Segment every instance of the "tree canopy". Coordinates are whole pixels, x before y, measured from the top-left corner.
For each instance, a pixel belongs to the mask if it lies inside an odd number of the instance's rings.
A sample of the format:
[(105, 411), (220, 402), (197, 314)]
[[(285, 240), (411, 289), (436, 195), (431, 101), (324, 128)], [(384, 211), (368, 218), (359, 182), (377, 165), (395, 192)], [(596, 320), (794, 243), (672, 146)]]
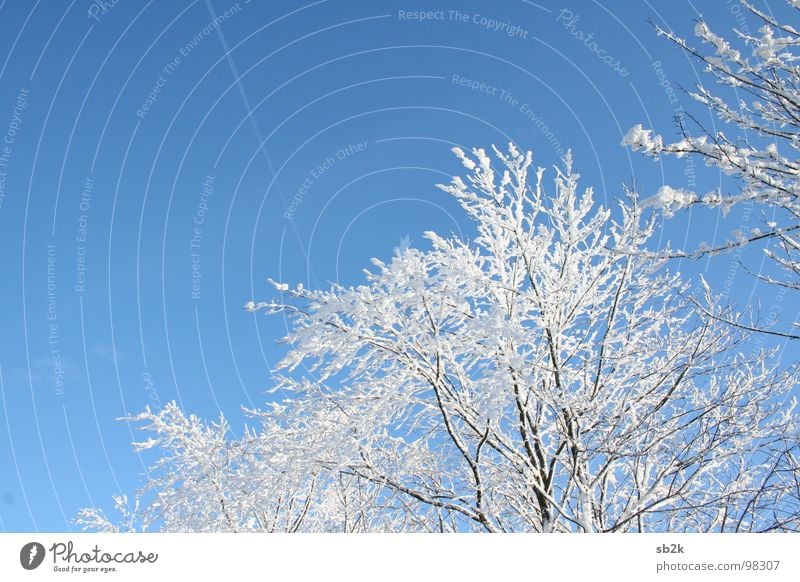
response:
[(569, 153), (549, 186), (543, 168), (532, 169), (532, 156), (510, 145), (507, 151), (453, 150), (469, 173), (439, 187), (457, 200), (474, 225), (475, 237), (469, 241), (427, 232), (427, 249), (403, 248), (387, 263), (376, 259), (363, 285), (316, 290), (276, 282), (277, 299), (248, 304), (249, 309), (288, 315), (291, 325), (270, 404), (250, 412), (256, 425), (234, 440), (223, 417), (215, 424), (188, 415), (173, 404), (131, 418), (151, 435), (136, 447), (158, 451), (150, 479), (130, 508), (127, 498), (117, 498), (123, 519), (113, 522), (95, 508), (82, 511), (80, 521), (88, 527), (110, 530), (159, 529), (166, 531), (510, 531), (559, 532), (797, 530), (800, 525), (796, 414), (788, 394), (796, 382), (796, 369), (781, 370), (771, 352), (744, 349), (746, 332), (711, 316), (724, 310), (704, 281), (695, 286), (670, 269), (667, 260), (644, 251), (655, 224), (646, 218), (634, 192), (612, 209), (596, 205), (591, 189), (581, 189)]

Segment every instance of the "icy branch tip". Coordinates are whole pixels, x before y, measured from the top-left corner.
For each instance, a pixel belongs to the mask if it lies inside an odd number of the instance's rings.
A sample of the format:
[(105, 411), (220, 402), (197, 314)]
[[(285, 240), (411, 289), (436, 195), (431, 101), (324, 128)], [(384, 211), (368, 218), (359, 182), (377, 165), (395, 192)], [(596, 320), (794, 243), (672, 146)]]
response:
[(277, 290), (281, 292), (285, 292), (289, 290), (289, 288), (288, 284), (277, 282), (270, 278), (268, 278), (267, 281), (270, 284)]

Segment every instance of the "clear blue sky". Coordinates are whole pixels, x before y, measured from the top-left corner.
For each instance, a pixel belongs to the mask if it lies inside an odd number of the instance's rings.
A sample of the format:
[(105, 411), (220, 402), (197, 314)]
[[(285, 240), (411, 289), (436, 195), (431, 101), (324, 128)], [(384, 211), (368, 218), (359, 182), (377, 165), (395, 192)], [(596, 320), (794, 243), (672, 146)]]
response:
[[(424, 230), (470, 233), (456, 204), (433, 186), (464, 170), (448, 151), (453, 145), (486, 147), (512, 140), (549, 168), (571, 147), (584, 184), (594, 186), (599, 202), (611, 203), (634, 178), (644, 196), (665, 183), (707, 191), (720, 185), (720, 176), (697, 162), (647, 160), (618, 145), (628, 128), (639, 121), (674, 136), (672, 117), (681, 106), (712, 125), (714, 121), (679, 91), (698, 80), (694, 64), (653, 31), (648, 18), (689, 36), (699, 9), (718, 30), (759, 26), (736, 2), (649, 1), (487, 2), (352, 1), (276, 2), (201, 0), (183, 2), (0, 1), (0, 139), (10, 138), (0, 170), (0, 326), (0, 531), (65, 531), (81, 506), (109, 507), (111, 494), (133, 491), (142, 481), (145, 461), (131, 451), (132, 427), (116, 418), (176, 399), (187, 411), (211, 418), (224, 411), (238, 431), (243, 420), (240, 407), (263, 403), (272, 368), (283, 350), (274, 343), (285, 332), (285, 321), (241, 311), (246, 300), (272, 297), (266, 277), (313, 286), (360, 283), (370, 257), (388, 258), (405, 235), (420, 247)], [(674, 265), (691, 276), (701, 272), (742, 307), (762, 301), (762, 316), (796, 317), (798, 300), (757, 286), (732, 257)], [(658, 232), (661, 241), (722, 243), (733, 229), (758, 225), (758, 210), (735, 211), (726, 220), (711, 212), (679, 215)], [(740, 256), (754, 270), (759, 270), (760, 248)], [(788, 346), (783, 360), (797, 360), (797, 346)], [(415, 11), (431, 11), (429, 20), (416, 19)], [(772, 9), (785, 14), (783, 2), (772, 1)]]

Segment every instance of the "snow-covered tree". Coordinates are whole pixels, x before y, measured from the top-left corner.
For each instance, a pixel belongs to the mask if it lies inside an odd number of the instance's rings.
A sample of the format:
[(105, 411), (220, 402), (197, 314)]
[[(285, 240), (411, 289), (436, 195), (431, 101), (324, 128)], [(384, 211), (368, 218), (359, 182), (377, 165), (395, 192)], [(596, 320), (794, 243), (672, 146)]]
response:
[[(709, 290), (695, 298), (684, 280), (660, 259), (642, 252), (654, 225), (643, 218), (633, 193), (614, 210), (596, 206), (591, 189), (581, 191), (568, 154), (548, 194), (542, 167), (529, 176), (533, 158), (511, 146), (506, 154), (495, 149), (497, 169), (483, 150), (454, 150), (471, 175), (440, 188), (456, 198), (475, 225), (471, 242), (427, 232), (430, 249), (402, 248), (386, 263), (376, 260), (361, 286), (312, 290), (275, 283), (281, 298), (248, 306), (289, 316), (288, 349), (275, 388), (283, 397), (252, 413), (258, 427), (232, 440), (223, 421), (211, 424), (186, 415), (173, 405), (134, 417), (153, 435), (137, 447), (159, 450), (160, 458), (138, 500), (143, 510), (124, 509), (124, 522), (138, 512), (136, 527), (180, 531), (508, 531), (563, 532), (796, 530), (800, 528), (796, 416), (787, 397), (797, 378), (793, 370), (778, 370), (770, 353), (742, 350), (744, 332), (703, 314), (722, 310)], [(101, 530), (119, 528), (95, 509), (83, 512), (82, 523)]]
[[(754, 203), (766, 211), (764, 224), (747, 232), (736, 231), (729, 241), (718, 246), (678, 254), (696, 256), (725, 250), (757, 241), (767, 241), (775, 243), (764, 252), (780, 266), (783, 276), (760, 275), (767, 281), (800, 291), (800, 186), (798, 182), (800, 141), (800, 32), (791, 24), (782, 22), (742, 0), (741, 4), (762, 24), (756, 35), (744, 30), (734, 30), (734, 38), (728, 39), (715, 33), (702, 19), (695, 25), (695, 34), (708, 49), (697, 48), (673, 33), (657, 26), (657, 31), (703, 65), (704, 72), (718, 85), (717, 90), (700, 84), (690, 95), (729, 126), (723, 131), (712, 131), (687, 113), (676, 117), (681, 140), (671, 143), (640, 124), (630, 128), (622, 143), (656, 158), (662, 155), (702, 157), (706, 164), (738, 179), (741, 189), (733, 193), (713, 191), (705, 194), (665, 185), (647, 203), (663, 209), (668, 215), (681, 208), (697, 204), (729, 210), (735, 204)], [(788, 0), (793, 12), (800, 9), (800, 1)]]

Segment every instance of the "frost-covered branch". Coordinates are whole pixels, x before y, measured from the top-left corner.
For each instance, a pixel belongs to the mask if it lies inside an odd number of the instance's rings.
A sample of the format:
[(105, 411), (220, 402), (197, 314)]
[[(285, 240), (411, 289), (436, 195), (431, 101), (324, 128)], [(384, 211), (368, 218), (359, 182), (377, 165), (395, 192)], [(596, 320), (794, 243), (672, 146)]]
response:
[(705, 73), (722, 89), (717, 91), (700, 84), (690, 96), (728, 125), (736, 128), (736, 132), (710, 131), (687, 112), (676, 118), (681, 140), (671, 143), (638, 124), (629, 130), (621, 143), (656, 159), (662, 156), (700, 156), (706, 164), (736, 178), (740, 184), (740, 192), (723, 194), (715, 191), (702, 195), (690, 190), (666, 185), (642, 203), (662, 210), (667, 217), (680, 209), (695, 205), (720, 208), (727, 213), (735, 204), (754, 203), (773, 215), (765, 229), (734, 233), (734, 240), (716, 247), (684, 252), (686, 256), (708, 254), (759, 241), (774, 242), (777, 246), (763, 250), (786, 275), (771, 281), (796, 288), (800, 287), (800, 186), (798, 182), (800, 137), (800, 33), (792, 24), (780, 22), (744, 0), (742, 4), (762, 23), (757, 35), (735, 30), (732, 41), (717, 34), (701, 19), (695, 27), (695, 35), (708, 49), (694, 47), (686, 40), (656, 25), (657, 32), (703, 65)]

